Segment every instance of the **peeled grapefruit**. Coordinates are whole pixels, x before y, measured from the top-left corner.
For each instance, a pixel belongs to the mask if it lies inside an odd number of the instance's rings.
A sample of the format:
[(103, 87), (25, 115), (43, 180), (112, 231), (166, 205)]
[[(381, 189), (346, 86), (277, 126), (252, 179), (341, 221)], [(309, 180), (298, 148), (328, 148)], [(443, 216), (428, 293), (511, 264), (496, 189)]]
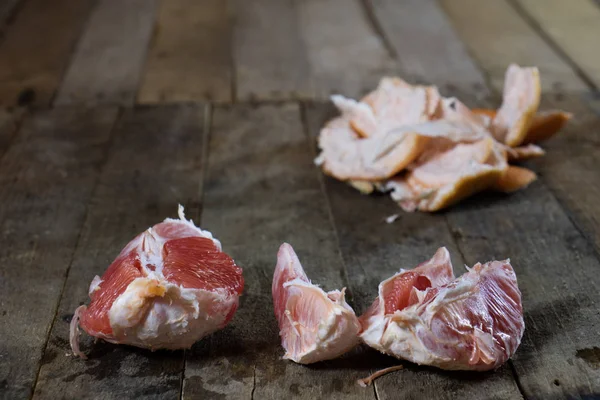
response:
[(360, 318), (362, 329), (360, 336), (366, 344), (384, 353), (422, 365), (429, 365), (452, 370), (489, 370), (498, 367), (514, 354), (520, 343), (524, 330), (524, 324), (521, 297), (515, 274), (509, 261), (492, 261), (485, 264), (477, 264), (461, 277), (453, 280), (448, 252), (442, 247), (429, 262), (410, 271), (403, 271), (380, 284), (378, 297), (369, 310)]
[(127, 244), (102, 277), (95, 276), (90, 286), (89, 293), (91, 300), (89, 306), (79, 306), (71, 323), (71, 345), (74, 353), (85, 358), (78, 345), (79, 325), (90, 335), (117, 344), (126, 344), (149, 349), (172, 349), (189, 348), (195, 342), (206, 335), (223, 327), (231, 320), (238, 306), (238, 298), (242, 293), (244, 284), (242, 271), (228, 255), (222, 252), (220, 242), (209, 232), (196, 227), (191, 220), (186, 220), (181, 206), (179, 206), (179, 219), (167, 219), (143, 232)]
[(286, 352), (284, 358), (303, 364), (307, 364), (338, 357), (353, 348), (359, 342), (358, 335), (360, 325), (354, 311), (345, 301), (344, 295), (345, 289), (326, 292), (310, 282), (303, 269), (298, 258), (290, 244), (285, 243), (279, 248), (272, 286), (272, 293), (275, 313), (279, 326), (282, 345)]

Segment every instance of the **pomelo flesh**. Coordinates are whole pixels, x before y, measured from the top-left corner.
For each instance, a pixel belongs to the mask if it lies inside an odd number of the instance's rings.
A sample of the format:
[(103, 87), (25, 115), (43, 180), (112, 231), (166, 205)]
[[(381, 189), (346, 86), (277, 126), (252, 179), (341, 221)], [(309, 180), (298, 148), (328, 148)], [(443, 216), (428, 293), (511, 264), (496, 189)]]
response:
[(345, 289), (326, 292), (310, 282), (304, 271), (296, 254), (290, 244), (284, 243), (280, 248), (277, 257), (277, 264), (274, 272), (272, 291), (275, 315), (277, 319), (280, 331), (281, 343), (286, 352), (283, 358), (302, 364), (307, 364), (335, 358), (345, 353), (354, 347), (359, 342), (358, 335), (360, 325), (352, 308), (345, 302), (344, 293)]
[(224, 327), (232, 318), (238, 306), (238, 298), (243, 290), (244, 282), (241, 269), (235, 264), (234, 260), (222, 251), (220, 242), (209, 232), (196, 227), (191, 220), (186, 220), (180, 205), (179, 219), (167, 219), (143, 232), (126, 245), (119, 255), (101, 277), (96, 276), (89, 287), (90, 305), (77, 308), (71, 326), (71, 345), (75, 354), (85, 357), (78, 347), (78, 325), (90, 335), (114, 343), (153, 349), (166, 348), (170, 349), (189, 348), (192, 344), (206, 335)]
[[(362, 327), (361, 338), (366, 344), (384, 353), (422, 365), (429, 365), (451, 370), (490, 370), (498, 367), (508, 360), (518, 348), (525, 328), (520, 293), (514, 271), (509, 260), (477, 264), (458, 279), (453, 278), (449, 255), (445, 248), (441, 248), (431, 260), (410, 271), (403, 271), (380, 284), (378, 296), (371, 307), (360, 319)], [(424, 276), (428, 281), (415, 279)]]

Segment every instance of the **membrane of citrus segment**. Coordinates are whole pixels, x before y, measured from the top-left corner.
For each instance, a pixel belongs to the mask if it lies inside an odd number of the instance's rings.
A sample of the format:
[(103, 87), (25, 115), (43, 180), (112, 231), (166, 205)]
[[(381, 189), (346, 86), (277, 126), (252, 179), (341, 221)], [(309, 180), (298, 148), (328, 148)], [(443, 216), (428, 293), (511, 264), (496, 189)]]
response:
[(513, 64), (507, 67), (502, 104), (498, 110), (484, 109), (470, 109), (456, 98), (443, 98), (434, 86), (412, 85), (398, 78), (382, 78), (377, 88), (358, 101), (338, 95), (331, 97), (342, 115), (327, 123), (318, 136), (321, 152), (315, 161), (326, 174), (348, 183), (362, 193), (390, 192), (393, 199), (406, 211), (416, 210), (434, 212), (453, 205), (463, 199), (488, 188), (505, 191), (526, 187), (536, 177), (530, 173), (506, 173), (508, 162), (518, 162), (545, 155), (544, 149), (531, 143), (546, 139), (556, 133), (571, 118), (571, 114), (559, 111), (536, 113), (540, 102), (541, 89), (538, 69), (534, 68), (523, 68)]
[(322, 130), (319, 140), (319, 147), (323, 150), (315, 162), (328, 174), (342, 180), (378, 180), (385, 179), (394, 175), (403, 169), (417, 157), (425, 146), (428, 138), (411, 132), (398, 133), (393, 136), (389, 135), (360, 139), (350, 126), (348, 120), (341, 117), (329, 122)]
[(427, 211), (436, 211), (449, 206), (473, 194), (490, 187), (501, 177), (507, 166), (495, 143), (490, 137), (477, 142), (453, 144), (446, 142), (441, 142), (439, 148), (425, 152), (404, 176), (397, 177), (387, 182), (387, 187), (392, 190), (392, 198), (398, 202), (401, 207), (407, 211), (412, 211), (416, 209)]
[[(570, 113), (558, 110), (553, 110), (549, 111), (542, 111), (535, 114), (528, 129), (522, 144), (528, 144), (535, 143), (546, 140), (554, 135), (564, 127), (572, 117), (573, 115)], [(472, 112), (478, 115), (484, 115), (492, 119), (496, 116), (496, 110), (488, 109), (473, 109)]]
[(538, 68), (522, 68), (512, 63), (507, 70), (505, 77), (502, 105), (498, 110), (492, 122), (492, 132), (497, 140), (509, 146), (514, 147), (520, 145), (524, 141), (530, 126), (534, 118), (540, 103), (541, 89)]
[[(477, 264), (460, 278), (453, 279), (448, 253), (443, 247), (426, 263), (410, 271), (404, 271), (381, 283), (379, 287), (379, 295), (367, 313), (360, 318), (362, 326), (361, 337), (366, 344), (382, 352), (420, 364), (436, 366), (444, 369), (489, 370), (501, 365), (515, 352), (520, 342), (524, 328), (521, 300), (514, 272), (508, 261), (501, 262), (495, 261), (483, 265)], [(413, 278), (431, 272), (435, 267), (439, 271), (446, 271), (441, 280), (435, 280), (428, 276), (429, 284), (424, 279), (420, 282)]]
[(282, 345), (286, 351), (284, 358), (293, 360), (298, 363), (307, 364), (334, 358), (346, 352), (356, 345), (358, 341), (359, 324), (353, 309), (344, 301), (344, 290), (340, 291), (335, 290), (327, 293), (309, 281), (295, 253), (289, 244), (284, 243), (280, 248), (272, 286), (272, 293), (275, 313), (279, 326)]
[(538, 158), (545, 155), (545, 151), (540, 147), (534, 144), (529, 144), (521, 146), (512, 148), (507, 146), (506, 148), (507, 154), (507, 158), (509, 162), (519, 162), (535, 158)]
[(88, 334), (116, 343), (122, 343), (151, 348), (175, 348), (188, 347), (202, 336), (226, 325), (237, 309), (238, 299), (243, 290), (242, 271), (228, 255), (221, 251), (221, 245), (209, 232), (201, 230), (190, 221), (185, 220), (180, 207), (180, 220), (167, 219), (134, 238), (109, 267), (102, 277), (96, 277), (90, 287), (90, 305), (79, 307), (72, 323), (72, 343), (77, 354), (77, 322)]

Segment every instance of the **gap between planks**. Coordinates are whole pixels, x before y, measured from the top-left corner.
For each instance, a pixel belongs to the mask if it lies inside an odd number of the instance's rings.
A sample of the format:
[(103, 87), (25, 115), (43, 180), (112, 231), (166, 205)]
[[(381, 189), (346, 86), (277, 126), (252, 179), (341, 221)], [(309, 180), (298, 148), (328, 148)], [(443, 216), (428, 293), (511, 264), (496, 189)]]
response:
[[(76, 252), (79, 247), (83, 231), (89, 217), (89, 200), (85, 207), (85, 215), (77, 236), (76, 243), (72, 250), (68, 267), (64, 274), (63, 284), (53, 313), (54, 314), (50, 325), (47, 331), (41, 354), (39, 365), (38, 365), (31, 391), (30, 399), (33, 399), (41, 370), (42, 364), (51, 334), (57, 319), (60, 306), (60, 300), (63, 297), (67, 281)], [(117, 113), (109, 130), (108, 140), (105, 146), (105, 149), (102, 160), (100, 161), (99, 166), (90, 195), (90, 201), (94, 195), (107, 161), (114, 137), (114, 131), (122, 114), (122, 110), (117, 110)]]
[(588, 86), (595, 92), (599, 89), (592, 79), (576, 62), (542, 27), (524, 7), (516, 0), (505, 0), (519, 15), (538, 35), (565, 63), (571, 67), (576, 75)]

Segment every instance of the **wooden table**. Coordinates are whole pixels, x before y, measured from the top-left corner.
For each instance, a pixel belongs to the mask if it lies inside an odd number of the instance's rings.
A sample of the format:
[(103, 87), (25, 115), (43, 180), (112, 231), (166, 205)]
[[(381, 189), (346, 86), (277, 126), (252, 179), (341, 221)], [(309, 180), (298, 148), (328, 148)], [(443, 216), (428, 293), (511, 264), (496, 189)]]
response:
[[(159, 0), (3, 0), (0, 9), (0, 398), (176, 399), (316, 399), (590, 399), (600, 397), (600, 102), (594, 93), (600, 84), (600, 6), (590, 0), (363, 0)], [(312, 163), (318, 129), (334, 113), (326, 98), (333, 92), (355, 97), (374, 87), (381, 76), (397, 74), (412, 82), (430, 82), (472, 106), (498, 105), (504, 70), (510, 62), (540, 67), (544, 89), (543, 108), (558, 107), (575, 113), (575, 118), (561, 135), (544, 144), (548, 155), (527, 165), (542, 177), (528, 189), (511, 195), (483, 194), (438, 214), (404, 213), (386, 196), (363, 196), (344, 184), (322, 176)], [(405, 363), (406, 369), (379, 379), (373, 387), (359, 388), (354, 380), (398, 361), (362, 347), (337, 360), (302, 367), (283, 360), (269, 289), (277, 248), (284, 240), (296, 247), (310, 277), (327, 289), (347, 287), (351, 304), (360, 313), (370, 304), (382, 279), (429, 258), (440, 245), (450, 248), (455, 266), (510, 256), (523, 294), (526, 326), (524, 340), (512, 360), (493, 373), (447, 372)], [(199, 342), (190, 351), (150, 351), (83, 340), (89, 361), (69, 357), (68, 324), (76, 306), (88, 301), (87, 288), (94, 275), (101, 274), (120, 250), (135, 234), (167, 217), (175, 217), (178, 202), (185, 205), (188, 215), (222, 240), (225, 249), (244, 269), (246, 287), (238, 313), (227, 328)], [(385, 216), (401, 214), (394, 224), (383, 223)]]

